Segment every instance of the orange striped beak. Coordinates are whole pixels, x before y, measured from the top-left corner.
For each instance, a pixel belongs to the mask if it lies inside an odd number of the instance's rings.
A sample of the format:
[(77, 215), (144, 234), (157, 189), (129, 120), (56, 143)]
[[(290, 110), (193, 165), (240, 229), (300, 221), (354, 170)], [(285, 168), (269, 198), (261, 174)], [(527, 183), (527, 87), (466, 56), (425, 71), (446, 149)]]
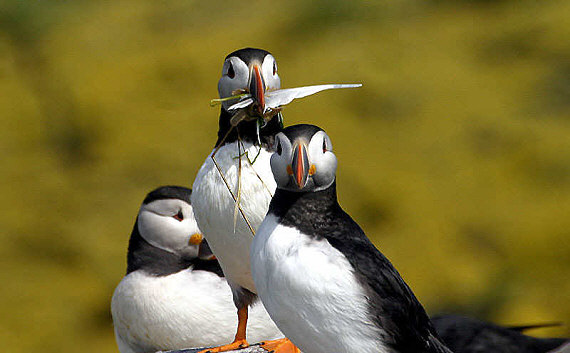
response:
[(257, 108), (259, 114), (263, 114), (265, 110), (265, 84), (263, 78), (261, 74), (261, 70), (260, 65), (254, 64), (251, 71), (250, 77), (249, 92), (254, 100), (254, 104)]
[(309, 162), (305, 144), (299, 143), (294, 146), (292, 165), (291, 163), (292, 176), (294, 181), (296, 185), (299, 189), (303, 189), (307, 182), (309, 174)]

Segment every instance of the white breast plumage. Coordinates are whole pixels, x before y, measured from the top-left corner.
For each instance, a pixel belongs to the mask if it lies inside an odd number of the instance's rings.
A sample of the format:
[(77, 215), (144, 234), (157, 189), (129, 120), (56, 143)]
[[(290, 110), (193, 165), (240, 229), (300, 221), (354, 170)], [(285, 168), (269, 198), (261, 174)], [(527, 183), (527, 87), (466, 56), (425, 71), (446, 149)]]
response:
[[(193, 185), (192, 203), (198, 225), (203, 232), (211, 248), (219, 259), (227, 279), (255, 293), (255, 288), (251, 278), (249, 260), (249, 251), (253, 235), (239, 212), (234, 226), (234, 219), (235, 203), (209, 155), (198, 173)], [(256, 159), (252, 165), (242, 156), (240, 205), (254, 230), (260, 225), (267, 211), (269, 203), (276, 187), (270, 166), (271, 153), (252, 144), (244, 142), (243, 144), (250, 160)], [(232, 190), (237, 196), (238, 186), (238, 142), (226, 144), (218, 150), (215, 158)]]
[[(121, 353), (134, 353), (153, 352), (161, 350), (218, 345), (232, 340), (237, 326), (237, 321), (231, 291), (225, 279), (207, 271), (193, 271), (189, 269), (167, 276), (152, 276), (141, 270), (135, 271), (125, 276), (114, 292), (112, 300), (112, 309), (115, 325), (115, 333)], [(261, 303), (250, 310), (248, 338), (254, 341), (282, 336), (280, 332), (270, 320)]]
[(346, 352), (390, 352), (380, 341), (382, 333), (380, 328), (369, 320), (366, 294), (355, 278), (350, 264), (343, 254), (331, 246), (326, 239), (315, 240), (293, 228), (279, 225), (276, 217), (269, 214), (260, 227), (253, 241), (251, 252), (252, 273), (258, 293), (270, 315), (284, 333), (288, 337), (305, 353)]

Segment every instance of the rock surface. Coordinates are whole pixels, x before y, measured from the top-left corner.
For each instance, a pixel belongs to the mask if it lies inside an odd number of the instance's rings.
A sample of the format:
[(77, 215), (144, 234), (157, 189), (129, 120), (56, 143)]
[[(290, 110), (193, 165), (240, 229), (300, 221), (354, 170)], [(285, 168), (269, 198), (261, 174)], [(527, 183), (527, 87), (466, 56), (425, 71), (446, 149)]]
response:
[[(267, 353), (268, 351), (262, 348), (257, 344), (255, 344), (248, 347), (241, 349), (225, 352), (226, 353)], [(156, 353), (196, 353), (202, 350), (207, 349), (205, 348), (192, 348), (188, 349), (177, 350), (165, 351), (160, 351)]]
[[(257, 344), (246, 348), (225, 352), (228, 353), (266, 353), (268, 352)], [(156, 353), (196, 353), (206, 348), (192, 348), (190, 349), (177, 350), (165, 351), (160, 351)], [(548, 353), (570, 353), (570, 342), (554, 350)]]

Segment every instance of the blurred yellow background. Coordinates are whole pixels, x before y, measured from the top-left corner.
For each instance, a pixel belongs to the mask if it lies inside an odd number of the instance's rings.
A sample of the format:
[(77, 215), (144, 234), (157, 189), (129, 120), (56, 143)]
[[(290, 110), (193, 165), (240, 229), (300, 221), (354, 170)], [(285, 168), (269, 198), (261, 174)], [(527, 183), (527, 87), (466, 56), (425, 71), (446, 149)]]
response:
[(442, 311), (463, 313), (505, 324), (526, 324), (565, 320), (567, 326), (531, 332), (537, 335), (570, 336), (570, 20), (570, 1), (412, 1), (263, 1), (239, 2), (206, 1), (2, 1), (0, 19), (0, 144), (1, 171), (0, 256), (0, 341), (7, 352), (116, 352), (109, 309), (112, 292), (126, 270), (126, 245), (141, 201), (149, 190), (163, 184), (189, 185), (216, 140), (218, 108), (209, 108), (209, 100), (217, 96), (217, 83), (225, 54), (248, 45), (268, 49), (277, 59), (283, 87), (339, 82), (363, 82), (361, 89), (324, 92), (293, 103), (284, 109), (285, 124), (309, 122), (322, 126), (331, 137), (339, 160), (338, 185), (341, 203), (396, 266), (431, 314)]

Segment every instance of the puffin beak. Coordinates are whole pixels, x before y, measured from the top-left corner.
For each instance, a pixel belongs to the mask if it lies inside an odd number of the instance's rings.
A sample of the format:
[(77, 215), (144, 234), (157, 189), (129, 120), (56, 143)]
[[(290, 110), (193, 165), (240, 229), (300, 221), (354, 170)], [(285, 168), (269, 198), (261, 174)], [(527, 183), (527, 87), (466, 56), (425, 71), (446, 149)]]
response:
[(189, 245), (197, 245), (201, 243), (203, 239), (203, 236), (199, 233), (195, 233), (193, 234), (192, 234), (188, 241)]
[(265, 111), (265, 83), (261, 74), (261, 69), (258, 64), (254, 64), (251, 71), (250, 77), (249, 92), (254, 100), (254, 104), (257, 108), (259, 114), (263, 115)]
[(299, 143), (294, 146), (293, 159), (291, 166), (291, 173), (294, 181), (296, 185), (299, 189), (303, 189), (307, 182), (308, 178), (310, 174), (309, 162), (306, 147), (303, 143)]

